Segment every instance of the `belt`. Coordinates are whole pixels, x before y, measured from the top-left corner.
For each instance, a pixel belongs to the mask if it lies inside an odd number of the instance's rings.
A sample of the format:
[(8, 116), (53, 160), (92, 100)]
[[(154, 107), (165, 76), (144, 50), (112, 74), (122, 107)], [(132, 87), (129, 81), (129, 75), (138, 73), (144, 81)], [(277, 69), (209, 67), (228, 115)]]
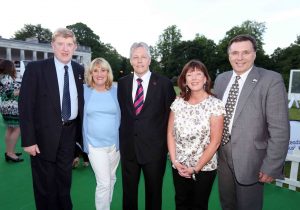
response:
[(74, 120), (62, 121), (62, 126), (67, 126), (65, 127), (72, 125), (76, 120), (75, 118)]

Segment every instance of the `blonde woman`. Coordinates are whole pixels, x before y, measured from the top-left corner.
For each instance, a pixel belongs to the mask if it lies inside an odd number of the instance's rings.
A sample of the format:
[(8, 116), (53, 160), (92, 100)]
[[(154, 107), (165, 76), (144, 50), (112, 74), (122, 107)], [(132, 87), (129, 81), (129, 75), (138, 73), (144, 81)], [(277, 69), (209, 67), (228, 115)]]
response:
[(95, 200), (96, 210), (109, 210), (112, 198), (114, 185), (116, 180), (116, 171), (120, 159), (119, 148), (119, 135), (118, 131), (120, 122), (120, 111), (117, 99), (117, 92), (116, 87), (113, 86), (113, 77), (112, 70), (108, 62), (102, 58), (96, 58), (91, 63), (85, 74), (84, 96), (85, 104), (84, 109), (83, 132), (84, 151), (87, 153), (92, 167), (95, 174), (97, 186), (96, 187)]

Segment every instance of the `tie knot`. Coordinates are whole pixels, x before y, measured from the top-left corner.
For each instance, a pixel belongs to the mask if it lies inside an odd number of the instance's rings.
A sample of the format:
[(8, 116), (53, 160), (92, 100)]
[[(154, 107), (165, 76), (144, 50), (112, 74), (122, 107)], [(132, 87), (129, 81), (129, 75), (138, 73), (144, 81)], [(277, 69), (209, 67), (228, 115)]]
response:
[(238, 75), (238, 77), (237, 75), (235, 80), (237, 81), (242, 77)]
[(137, 81), (138, 85), (142, 83), (143, 80), (140, 78), (138, 78)]
[(66, 64), (64, 67), (65, 71), (68, 71), (68, 66)]

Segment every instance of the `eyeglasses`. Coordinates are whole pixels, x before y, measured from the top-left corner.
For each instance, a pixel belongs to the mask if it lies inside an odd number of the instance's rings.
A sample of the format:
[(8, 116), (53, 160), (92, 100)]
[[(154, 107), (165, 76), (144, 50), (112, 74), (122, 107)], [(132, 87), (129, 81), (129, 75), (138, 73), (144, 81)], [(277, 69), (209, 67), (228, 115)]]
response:
[(229, 52), (229, 55), (233, 57), (241, 57), (239, 56), (244, 57), (246, 57), (252, 54), (254, 51), (250, 51), (247, 50), (243, 51), (239, 52), (241, 51), (235, 51)]

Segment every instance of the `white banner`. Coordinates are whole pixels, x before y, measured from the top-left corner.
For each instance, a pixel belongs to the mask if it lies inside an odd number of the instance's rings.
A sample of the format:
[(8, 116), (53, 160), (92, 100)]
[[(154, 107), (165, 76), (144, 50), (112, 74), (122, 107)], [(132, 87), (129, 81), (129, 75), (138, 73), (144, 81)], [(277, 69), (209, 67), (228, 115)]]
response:
[(300, 121), (290, 121), (290, 140), (289, 145), (288, 154), (291, 155), (295, 154), (300, 155)]

